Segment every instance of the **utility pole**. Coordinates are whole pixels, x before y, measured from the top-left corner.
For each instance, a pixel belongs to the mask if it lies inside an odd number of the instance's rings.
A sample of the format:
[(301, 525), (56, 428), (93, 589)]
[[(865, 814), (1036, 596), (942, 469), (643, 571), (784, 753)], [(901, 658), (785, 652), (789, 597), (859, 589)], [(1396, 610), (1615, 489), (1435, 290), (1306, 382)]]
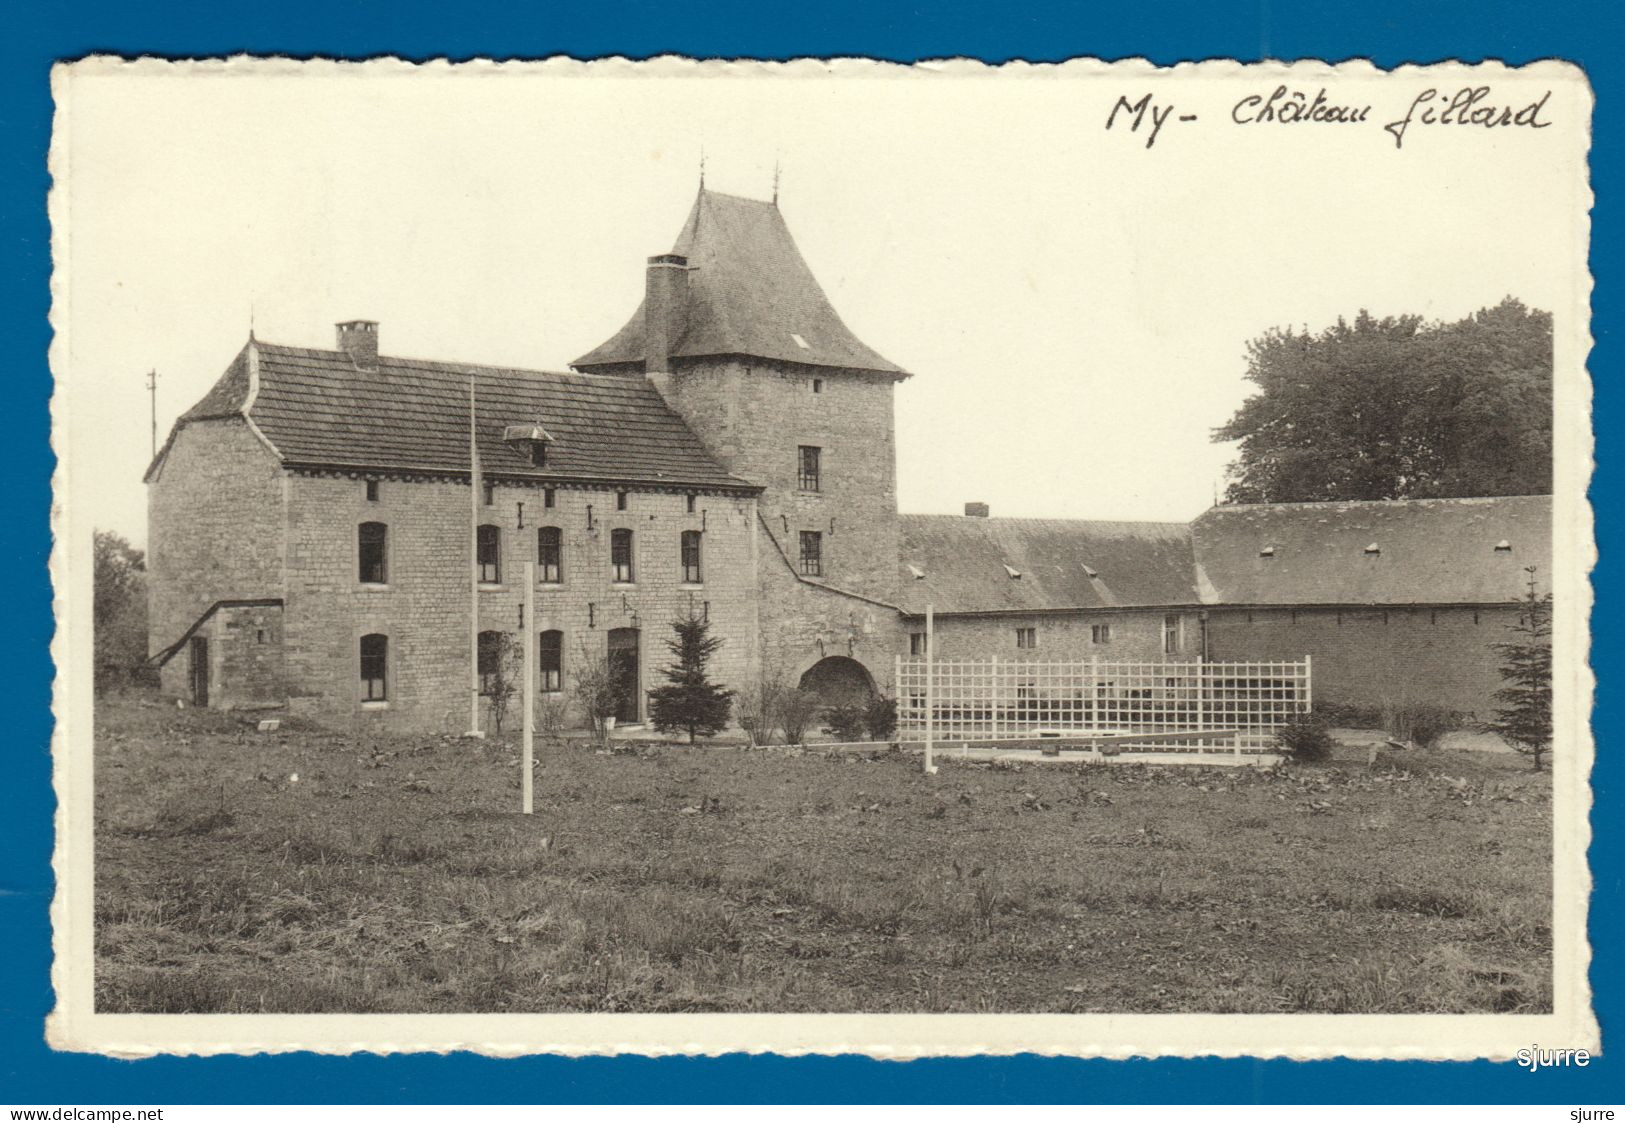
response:
[(155, 368), (148, 371), (146, 386), (149, 391), (151, 410), (151, 455), (155, 459), (157, 447), (156, 439), (157, 429), (156, 406), (156, 393), (157, 375)]

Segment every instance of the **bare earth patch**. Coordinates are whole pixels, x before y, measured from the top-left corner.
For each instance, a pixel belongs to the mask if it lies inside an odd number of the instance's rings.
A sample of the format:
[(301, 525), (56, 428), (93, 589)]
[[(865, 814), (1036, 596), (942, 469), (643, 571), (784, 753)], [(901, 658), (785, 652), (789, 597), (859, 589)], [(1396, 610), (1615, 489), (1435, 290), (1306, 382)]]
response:
[(905, 1011), (1080, 1012), (1543, 1012), (1551, 1010), (1551, 804), (1549, 779), (1516, 756), (1446, 751), (1279, 770), (1101, 765), (948, 765), (926, 778), (914, 758), (657, 745), (608, 756), (584, 742), (542, 745), (534, 817), (520, 817), (516, 744), (433, 737), (361, 737), (291, 727), (263, 735), (227, 716), (164, 707), (147, 695), (103, 699), (97, 710), (97, 1008), (104, 1012)]

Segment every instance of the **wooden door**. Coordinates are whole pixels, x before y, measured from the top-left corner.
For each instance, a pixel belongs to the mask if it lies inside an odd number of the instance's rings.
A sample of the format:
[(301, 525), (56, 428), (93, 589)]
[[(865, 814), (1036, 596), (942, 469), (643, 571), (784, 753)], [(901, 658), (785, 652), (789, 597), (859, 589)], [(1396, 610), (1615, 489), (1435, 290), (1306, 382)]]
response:
[(610, 631), (608, 637), (608, 664), (611, 677), (619, 696), (619, 708), (616, 715), (617, 724), (636, 724), (640, 719), (639, 630), (635, 628), (618, 628)]
[(206, 638), (201, 636), (194, 636), (190, 642), (190, 668), (192, 701), (194, 705), (202, 707), (209, 705), (209, 669), (208, 642)]

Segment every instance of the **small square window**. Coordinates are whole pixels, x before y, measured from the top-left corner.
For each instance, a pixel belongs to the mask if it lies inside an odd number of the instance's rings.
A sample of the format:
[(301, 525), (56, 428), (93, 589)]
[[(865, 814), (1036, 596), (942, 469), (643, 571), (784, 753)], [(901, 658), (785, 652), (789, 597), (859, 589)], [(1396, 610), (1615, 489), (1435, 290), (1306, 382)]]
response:
[(365, 483), (365, 496), (367, 501), (376, 502), (379, 498), (379, 481), (375, 480), (367, 480)]
[(1107, 623), (1091, 625), (1091, 639), (1094, 644), (1103, 644), (1111, 642), (1111, 625)]
[(1036, 627), (1023, 627), (1016, 629), (1016, 645), (1018, 649), (1033, 649), (1037, 647), (1036, 632)]

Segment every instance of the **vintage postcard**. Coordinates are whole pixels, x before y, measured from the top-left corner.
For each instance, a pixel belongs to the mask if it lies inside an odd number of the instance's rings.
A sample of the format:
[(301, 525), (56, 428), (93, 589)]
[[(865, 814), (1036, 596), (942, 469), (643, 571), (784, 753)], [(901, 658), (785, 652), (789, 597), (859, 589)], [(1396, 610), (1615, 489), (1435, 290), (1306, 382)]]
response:
[(116, 1054), (324, 1051), (971, 1054), (1571, 1059), (1600, 1045), (1587, 980), (1590, 703), (1589, 83), (1574, 65), (1026, 64), (556, 60), (504, 64), (91, 58), (57, 66), (52, 171), (58, 848), (54, 1046)]

